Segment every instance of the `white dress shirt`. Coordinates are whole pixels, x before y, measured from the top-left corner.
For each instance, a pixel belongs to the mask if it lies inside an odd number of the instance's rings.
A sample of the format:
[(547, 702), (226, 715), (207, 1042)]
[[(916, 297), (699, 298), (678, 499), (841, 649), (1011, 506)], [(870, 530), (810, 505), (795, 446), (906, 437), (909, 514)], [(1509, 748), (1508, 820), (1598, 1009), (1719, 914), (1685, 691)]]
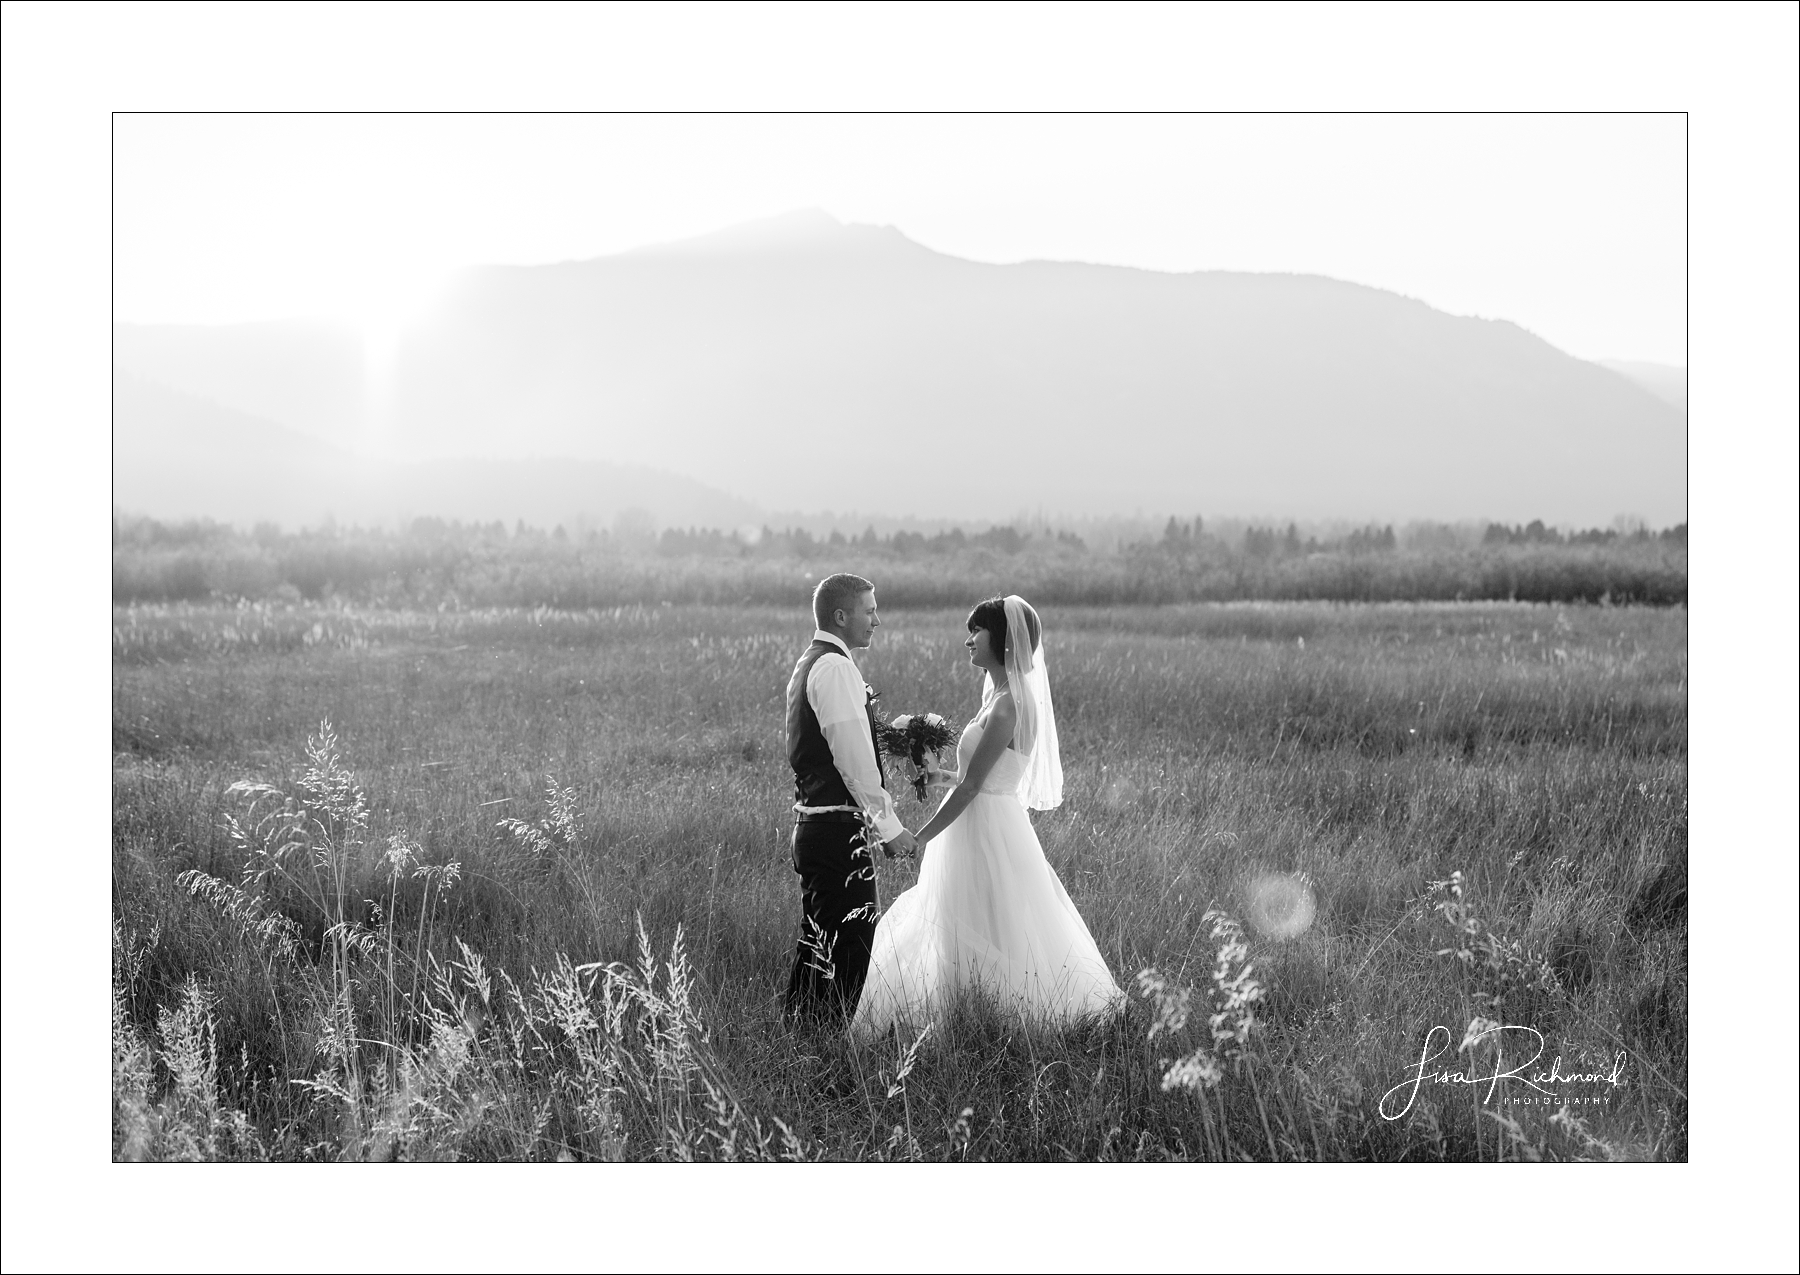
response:
[(834, 645), (843, 655), (827, 651), (813, 663), (804, 690), (829, 746), (835, 766), (857, 804), (872, 817), (882, 841), (893, 840), (904, 828), (894, 810), (891, 797), (881, 785), (880, 773), (868, 726), (867, 703), (869, 690), (842, 639), (823, 630), (816, 630), (812, 638)]

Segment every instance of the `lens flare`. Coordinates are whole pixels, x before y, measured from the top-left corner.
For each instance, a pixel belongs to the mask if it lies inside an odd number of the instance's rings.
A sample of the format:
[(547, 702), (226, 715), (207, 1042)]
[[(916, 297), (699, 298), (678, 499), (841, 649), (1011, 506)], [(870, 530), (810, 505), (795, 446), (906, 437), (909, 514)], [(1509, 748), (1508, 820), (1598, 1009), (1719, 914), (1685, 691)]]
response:
[(1248, 886), (1248, 920), (1258, 933), (1268, 938), (1289, 939), (1304, 933), (1311, 925), (1316, 914), (1316, 897), (1310, 881), (1304, 874), (1269, 873), (1257, 877)]
[(1099, 795), (1099, 799), (1102, 805), (1111, 810), (1117, 810), (1131, 805), (1136, 802), (1139, 795), (1138, 787), (1130, 780), (1123, 777), (1114, 777), (1103, 782)]

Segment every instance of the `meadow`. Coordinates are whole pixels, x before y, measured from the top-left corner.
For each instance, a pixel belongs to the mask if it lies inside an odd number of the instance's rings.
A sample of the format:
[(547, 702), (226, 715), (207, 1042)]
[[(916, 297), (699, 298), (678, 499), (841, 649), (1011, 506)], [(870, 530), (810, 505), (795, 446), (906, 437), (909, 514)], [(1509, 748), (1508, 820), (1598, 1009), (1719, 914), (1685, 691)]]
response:
[[(116, 1159), (1685, 1160), (1687, 1156), (1686, 609), (1503, 602), (1345, 604), (1284, 602), (1042, 607), (1068, 780), (1064, 806), (1033, 816), (1045, 848), (1132, 1001), (1120, 1018), (1061, 1030), (1012, 1022), (973, 999), (915, 1038), (865, 1045), (780, 1020), (799, 918), (780, 703), (811, 622), (798, 606), (416, 607), (291, 600), (122, 604), (114, 609), (114, 1151)], [(963, 610), (891, 605), (862, 666), (889, 714), (932, 708), (962, 722), (978, 701), (961, 646)], [(1302, 933), (1270, 913), (1269, 881), (1317, 901)], [(911, 864), (879, 860), (884, 901), (908, 885)], [(1410, 1094), (1428, 1039), (1443, 1050)], [(908, 824), (924, 815), (901, 783)]]

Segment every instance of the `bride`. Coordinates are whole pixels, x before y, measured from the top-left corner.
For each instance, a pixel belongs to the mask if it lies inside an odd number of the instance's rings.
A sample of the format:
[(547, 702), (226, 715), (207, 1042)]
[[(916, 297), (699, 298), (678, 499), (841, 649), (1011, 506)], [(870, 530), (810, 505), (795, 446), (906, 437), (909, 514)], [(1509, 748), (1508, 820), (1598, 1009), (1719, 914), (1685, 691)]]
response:
[(916, 836), (920, 865), (916, 884), (897, 898), (878, 923), (866, 982), (852, 1024), (853, 1033), (880, 1034), (897, 1022), (916, 1027), (930, 1020), (962, 989), (978, 989), (1015, 1013), (1034, 1020), (1066, 1021), (1120, 1005), (1123, 997), (1094, 940), (1044, 854), (1026, 811), (1061, 804), (1062, 772), (1038, 615), (1021, 597), (1013, 595), (980, 602), (968, 617), (970, 663), (986, 672), (982, 707), (958, 740), (956, 784)]

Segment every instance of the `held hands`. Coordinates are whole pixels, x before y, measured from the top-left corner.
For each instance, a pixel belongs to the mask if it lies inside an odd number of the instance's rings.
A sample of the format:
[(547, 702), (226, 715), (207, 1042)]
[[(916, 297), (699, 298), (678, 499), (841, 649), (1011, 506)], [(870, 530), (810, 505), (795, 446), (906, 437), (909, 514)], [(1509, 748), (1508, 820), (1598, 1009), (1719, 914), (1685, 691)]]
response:
[(887, 857), (913, 857), (920, 848), (911, 831), (903, 830), (889, 841), (883, 843), (883, 850)]

